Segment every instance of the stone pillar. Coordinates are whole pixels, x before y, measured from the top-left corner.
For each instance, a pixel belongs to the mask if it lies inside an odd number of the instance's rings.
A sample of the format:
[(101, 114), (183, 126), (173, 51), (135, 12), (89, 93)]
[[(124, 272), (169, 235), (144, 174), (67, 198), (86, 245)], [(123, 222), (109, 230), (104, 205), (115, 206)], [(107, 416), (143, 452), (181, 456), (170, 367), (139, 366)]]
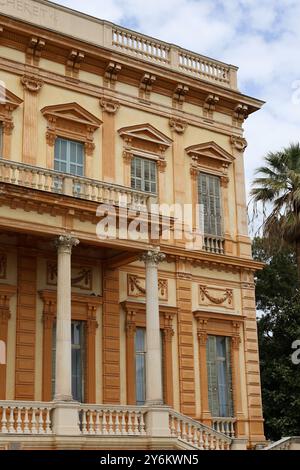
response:
[(57, 401), (72, 401), (71, 370), (71, 255), (72, 247), (77, 245), (80, 241), (68, 234), (59, 236), (55, 242), (58, 252), (57, 275), (57, 312), (56, 335), (56, 361), (55, 384), (55, 395), (54, 399)]
[(165, 255), (156, 250), (150, 250), (142, 255), (142, 259), (145, 263), (146, 269), (146, 351), (146, 404), (152, 406), (163, 404), (162, 379), (162, 362), (161, 345), (160, 330), (159, 309), (158, 286), (158, 263), (164, 260)]

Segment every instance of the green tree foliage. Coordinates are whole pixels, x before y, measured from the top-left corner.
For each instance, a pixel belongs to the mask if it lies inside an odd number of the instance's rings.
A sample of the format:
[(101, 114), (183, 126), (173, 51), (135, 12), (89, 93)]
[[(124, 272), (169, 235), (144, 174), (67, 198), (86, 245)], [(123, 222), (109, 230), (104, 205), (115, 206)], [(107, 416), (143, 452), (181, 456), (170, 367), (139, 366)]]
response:
[(300, 339), (300, 292), (297, 288), (298, 284), (296, 258), (294, 251), (286, 246), (280, 250), (274, 245), (270, 251), (270, 246), (264, 239), (255, 238), (253, 245), (253, 255), (255, 259), (266, 263), (265, 268), (256, 275), (256, 296), (257, 306), (260, 316), (258, 323), (258, 331), (260, 355), (263, 406), (265, 422), (265, 432), (268, 439), (277, 440), (284, 436), (300, 435), (300, 365), (293, 364), (291, 358), (293, 351), (292, 344), (295, 340)]

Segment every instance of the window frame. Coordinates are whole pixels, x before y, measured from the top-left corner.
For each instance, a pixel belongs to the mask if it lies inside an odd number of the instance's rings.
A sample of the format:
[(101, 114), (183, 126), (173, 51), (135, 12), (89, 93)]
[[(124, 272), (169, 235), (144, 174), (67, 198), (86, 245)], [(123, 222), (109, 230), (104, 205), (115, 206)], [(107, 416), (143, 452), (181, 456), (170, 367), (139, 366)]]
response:
[[(139, 191), (146, 192), (150, 194), (154, 194), (154, 195), (158, 194), (158, 175), (157, 160), (149, 158), (145, 156), (134, 153), (132, 156), (130, 170), (130, 184), (132, 189)], [(150, 178), (146, 180), (145, 175), (145, 164), (149, 165), (148, 172), (149, 170), (149, 177), (151, 177), (152, 169), (155, 168), (155, 177), (152, 181)], [(134, 170), (135, 174), (133, 174), (134, 163), (140, 161), (141, 163), (141, 177), (136, 176), (136, 166)], [(136, 187), (136, 183), (133, 187), (133, 181), (138, 179), (141, 183), (141, 188)], [(147, 182), (152, 190), (152, 185), (155, 185), (155, 191), (145, 189), (146, 184)]]
[[(78, 140), (75, 140), (61, 136), (57, 136), (55, 140), (54, 151), (54, 155), (53, 166), (55, 170), (65, 174), (71, 175), (75, 177), (85, 177), (86, 165), (86, 161), (85, 148), (84, 143)], [(77, 146), (81, 146), (82, 150), (82, 164), (78, 164), (78, 162), (71, 162), (71, 144), (76, 144), (76, 148), (80, 148)], [(65, 161), (61, 158), (56, 158), (57, 145), (59, 141), (62, 142), (66, 142), (66, 157)], [(71, 172), (71, 166), (73, 165), (77, 168), (82, 168), (82, 174), (79, 174)], [(56, 169), (55, 166), (56, 162), (58, 162), (58, 165), (65, 164), (67, 169), (64, 171), (60, 169)], [(76, 154), (76, 159), (78, 156)]]
[[(224, 220), (223, 201), (222, 188), (221, 177), (218, 175), (201, 171), (199, 171), (197, 178), (197, 200), (199, 207), (200, 228), (203, 234), (215, 237), (224, 237)], [(206, 193), (205, 195), (207, 199), (207, 217), (213, 202), (213, 208), (216, 213), (214, 216), (215, 220), (212, 224), (212, 213), (209, 214), (209, 218), (207, 222), (205, 222), (205, 210), (202, 198), (203, 193), (202, 188), (202, 183), (201, 181), (202, 177), (206, 177)], [(217, 187), (218, 189), (218, 195), (214, 194), (209, 194), (211, 186), (211, 182), (218, 181)], [(217, 201), (219, 197), (219, 207), (217, 207)], [(205, 230), (207, 224), (209, 230)], [(214, 231), (212, 228), (213, 224), (215, 227)], [(219, 223), (216, 219), (219, 218)]]

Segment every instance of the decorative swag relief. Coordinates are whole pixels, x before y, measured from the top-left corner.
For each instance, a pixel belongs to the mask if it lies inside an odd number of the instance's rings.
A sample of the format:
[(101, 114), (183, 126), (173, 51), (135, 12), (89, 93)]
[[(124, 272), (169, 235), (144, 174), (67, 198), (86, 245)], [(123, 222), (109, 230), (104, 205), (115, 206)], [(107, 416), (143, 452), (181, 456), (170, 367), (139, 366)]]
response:
[[(145, 296), (146, 291), (145, 286), (145, 278), (140, 276), (128, 274), (127, 277), (127, 292), (128, 296), (134, 297), (138, 297)], [(168, 301), (168, 281), (165, 279), (158, 279), (159, 300)]]
[[(92, 290), (92, 269), (90, 266), (74, 265), (71, 270), (72, 276), (71, 280), (72, 286), (77, 287), (83, 290)], [(57, 264), (51, 261), (47, 261), (47, 277), (46, 281), (48, 285), (57, 286)]]
[(233, 298), (233, 290), (228, 288), (222, 288), (214, 286), (199, 285), (199, 305), (208, 306), (214, 305), (217, 306), (221, 306), (230, 309), (234, 309)]

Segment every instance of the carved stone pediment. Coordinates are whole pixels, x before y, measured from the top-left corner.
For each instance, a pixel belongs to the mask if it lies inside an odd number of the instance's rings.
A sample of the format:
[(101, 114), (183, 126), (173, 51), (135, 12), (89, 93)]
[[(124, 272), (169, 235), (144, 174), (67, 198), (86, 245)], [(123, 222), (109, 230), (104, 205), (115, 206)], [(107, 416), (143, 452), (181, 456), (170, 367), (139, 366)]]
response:
[(191, 173), (192, 175), (200, 171), (212, 171), (216, 174), (222, 176), (227, 174), (228, 166), (234, 161), (234, 157), (231, 154), (214, 142), (212, 141), (191, 146), (185, 149), (187, 154), (192, 158), (191, 167)]
[(125, 127), (118, 130), (119, 134), (125, 141), (130, 142), (133, 148), (142, 148), (143, 146), (150, 149), (150, 148), (158, 154), (162, 149), (166, 150), (172, 143), (172, 140), (160, 131), (150, 124), (146, 123), (133, 126)]
[(57, 136), (60, 136), (82, 141), (85, 145), (87, 154), (91, 154), (94, 148), (93, 137), (94, 132), (99, 128), (102, 123), (102, 121), (78, 104), (74, 102), (72, 103), (68, 103), (44, 107), (41, 111), (48, 122), (46, 138), (49, 145), (53, 145)]

